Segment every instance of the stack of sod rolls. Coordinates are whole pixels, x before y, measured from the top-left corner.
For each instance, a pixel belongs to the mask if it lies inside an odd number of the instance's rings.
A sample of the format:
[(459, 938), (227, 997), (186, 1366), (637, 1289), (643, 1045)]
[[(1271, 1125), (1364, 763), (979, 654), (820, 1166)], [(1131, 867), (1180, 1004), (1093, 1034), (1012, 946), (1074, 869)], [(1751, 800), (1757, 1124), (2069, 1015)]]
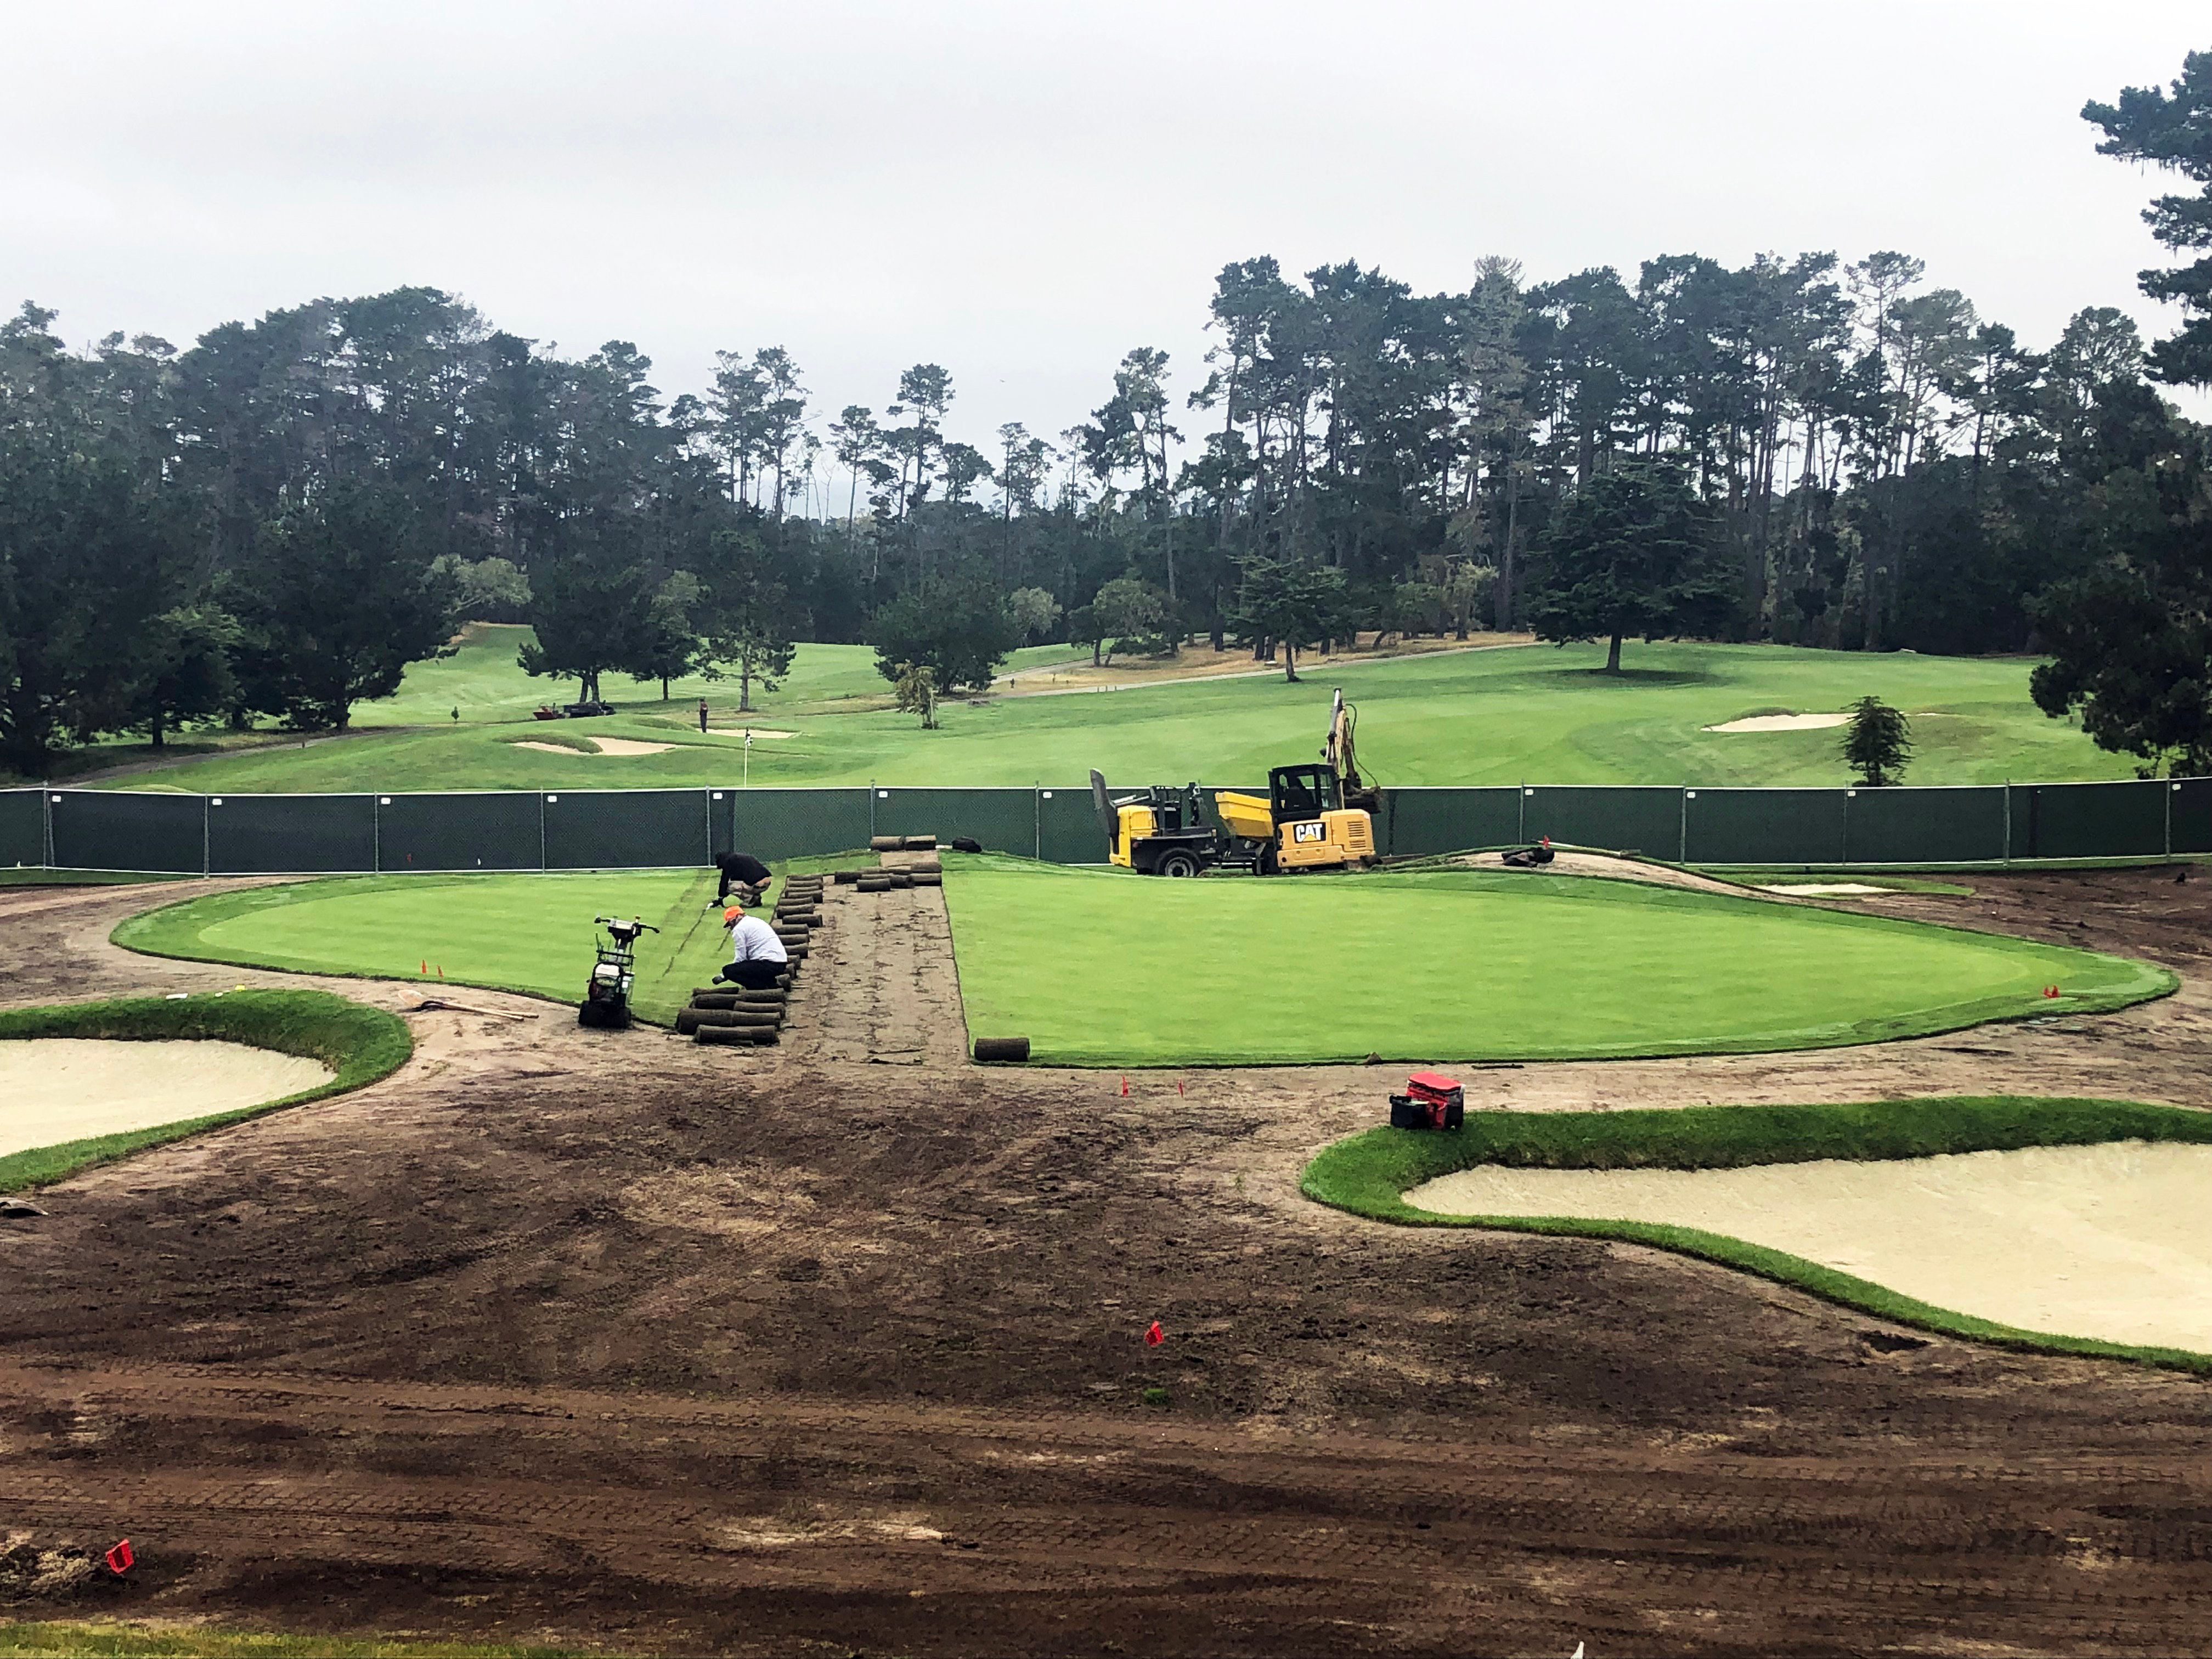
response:
[(787, 969), (773, 988), (753, 989), (722, 985), (696, 988), (690, 1006), (677, 1014), (676, 1030), (702, 1043), (726, 1046), (775, 1044), (785, 1018), (790, 990), (809, 951), (811, 930), (820, 924), (823, 878), (818, 875), (787, 878), (771, 921), (790, 957)]

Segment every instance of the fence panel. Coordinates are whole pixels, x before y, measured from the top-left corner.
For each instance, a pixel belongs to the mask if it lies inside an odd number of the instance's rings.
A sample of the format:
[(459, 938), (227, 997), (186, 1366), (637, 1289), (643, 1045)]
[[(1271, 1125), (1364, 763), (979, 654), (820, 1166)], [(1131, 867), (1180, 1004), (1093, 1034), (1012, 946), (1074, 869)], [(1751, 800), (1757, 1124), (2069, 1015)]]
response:
[(708, 791), (708, 817), (711, 854), (715, 857), (735, 849), (735, 799), (738, 792), (733, 789), (720, 789)]
[(621, 791), (550, 791), (544, 793), (544, 866), (549, 869), (642, 868), (703, 866), (709, 862), (708, 791), (690, 788)]
[(379, 869), (388, 872), (463, 870), (533, 870), (544, 867), (543, 802), (537, 791), (406, 793), (378, 796)]
[(2165, 853), (2167, 786), (2161, 781), (2011, 786), (2013, 859), (2156, 856)]
[(1685, 862), (1694, 864), (1836, 864), (1845, 860), (1845, 790), (1812, 788), (1698, 788), (1685, 790)]
[(2212, 779), (2186, 779), (2170, 782), (2167, 787), (2170, 818), (2170, 851), (2176, 854), (2212, 854)]
[(208, 869), (222, 873), (293, 873), (370, 872), (377, 869), (377, 799), (372, 795), (272, 795), (234, 794), (210, 797), (208, 811)]
[(44, 789), (0, 790), (0, 866), (40, 866), (46, 864)]
[(1850, 791), (1844, 809), (1846, 857), (1852, 863), (1929, 864), (2001, 860), (2006, 854), (2006, 789), (1998, 786), (1860, 788)]
[(1509, 845), (1520, 840), (1520, 792), (1515, 787), (1462, 788), (1424, 787), (1383, 790), (1376, 825), (1378, 850), (1390, 856), (1416, 856)]
[(767, 861), (833, 854), (866, 848), (870, 834), (867, 791), (864, 788), (784, 788), (732, 791), (732, 848)]
[(1523, 789), (1519, 839), (1531, 842), (1547, 836), (1553, 841), (1625, 852), (1634, 851), (1669, 861), (1681, 859), (1684, 791), (1679, 787), (1534, 787)]
[(1036, 856), (1047, 861), (1066, 864), (1104, 864), (1109, 850), (1089, 789), (1087, 786), (1052, 787), (1037, 791), (1036, 811), (1037, 833)]
[(197, 794), (93, 791), (52, 792), (50, 804), (53, 865), (62, 868), (198, 873), (206, 867), (206, 798)]
[(878, 788), (874, 802), (875, 835), (935, 834), (942, 843), (957, 836), (978, 841), (986, 849), (1033, 856), (1037, 849), (1039, 803), (1034, 790), (997, 788)]

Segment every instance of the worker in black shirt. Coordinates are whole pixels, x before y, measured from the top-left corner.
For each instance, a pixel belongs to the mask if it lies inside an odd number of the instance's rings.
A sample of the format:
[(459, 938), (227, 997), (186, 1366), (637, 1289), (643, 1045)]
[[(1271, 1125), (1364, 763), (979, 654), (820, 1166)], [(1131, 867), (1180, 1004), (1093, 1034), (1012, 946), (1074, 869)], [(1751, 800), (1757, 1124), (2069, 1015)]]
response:
[(713, 902), (717, 905), (725, 904), (733, 886), (745, 890), (745, 903), (754, 902), (772, 881), (772, 876), (768, 866), (749, 854), (732, 852), (718, 855), (714, 860), (720, 873), (719, 890)]

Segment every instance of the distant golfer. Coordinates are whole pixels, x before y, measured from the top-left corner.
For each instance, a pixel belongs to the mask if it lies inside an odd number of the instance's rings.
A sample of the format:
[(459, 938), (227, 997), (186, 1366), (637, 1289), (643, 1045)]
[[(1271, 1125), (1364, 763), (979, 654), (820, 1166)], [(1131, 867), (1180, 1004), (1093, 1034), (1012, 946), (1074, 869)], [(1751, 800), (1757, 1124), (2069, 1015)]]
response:
[(772, 880), (771, 872), (764, 864), (750, 855), (734, 852), (718, 855), (715, 861), (721, 876), (714, 902), (720, 905), (729, 899), (733, 887), (740, 890), (740, 903), (756, 902)]
[(698, 706), (698, 718), (699, 728), (702, 734), (708, 731), (708, 706), (706, 698), (701, 697)]
[(732, 905), (724, 911), (724, 922), (730, 928), (733, 957), (718, 977), (748, 989), (770, 989), (788, 967), (787, 953), (781, 939), (766, 921), (747, 915), (741, 905)]

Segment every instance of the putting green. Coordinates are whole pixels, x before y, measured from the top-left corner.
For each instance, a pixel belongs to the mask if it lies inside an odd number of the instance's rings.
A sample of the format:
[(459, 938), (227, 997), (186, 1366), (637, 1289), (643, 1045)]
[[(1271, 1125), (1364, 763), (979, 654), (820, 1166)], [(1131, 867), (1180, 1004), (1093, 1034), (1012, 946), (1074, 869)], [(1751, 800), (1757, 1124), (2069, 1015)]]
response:
[(1313, 1063), (1364, 1060), (1553, 1060), (1775, 1050), (1884, 1041), (2037, 1013), (2101, 1012), (2171, 992), (2178, 981), (2162, 969), (2121, 958), (1899, 920), (1614, 881), (1467, 871), (1271, 879), (1229, 877), (1172, 881), (990, 859), (948, 858), (945, 885), (969, 1035), (1030, 1036), (1033, 1060), (1076, 1065)]
[(116, 944), (148, 953), (298, 971), (416, 980), (425, 962), (448, 983), (514, 989), (570, 1002), (580, 998), (593, 960), (594, 915), (637, 915), (662, 931), (641, 937), (633, 1006), (639, 1017), (666, 1024), (688, 1000), (691, 987), (708, 981), (729, 950), (711, 901), (718, 878), (711, 870), (334, 878), (211, 895), (128, 918), (112, 933)]

